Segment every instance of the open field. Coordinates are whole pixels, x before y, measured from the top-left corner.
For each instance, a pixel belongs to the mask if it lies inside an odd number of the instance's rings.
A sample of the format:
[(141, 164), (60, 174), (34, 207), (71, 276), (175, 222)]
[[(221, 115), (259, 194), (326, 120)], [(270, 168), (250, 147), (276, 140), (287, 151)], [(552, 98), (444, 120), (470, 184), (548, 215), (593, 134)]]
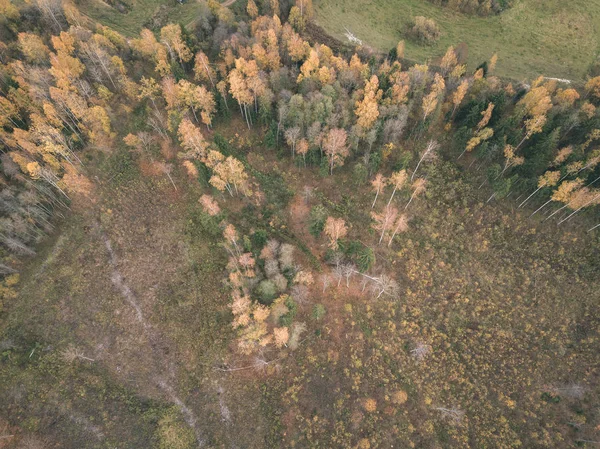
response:
[(588, 69), (598, 55), (600, 48), (600, 3), (577, 0), (566, 2), (558, 0), (516, 0), (514, 6), (498, 16), (484, 17), (469, 16), (436, 6), (424, 0), (384, 0), (378, 1), (342, 0), (315, 0), (316, 22), (331, 34), (344, 41), (345, 26), (366, 44), (384, 51), (392, 48), (403, 38), (402, 31), (413, 16), (423, 16), (433, 18), (441, 28), (442, 36), (434, 46), (422, 46), (406, 40), (406, 57), (421, 62), (441, 57), (449, 46), (464, 43), (468, 46), (468, 63), (472, 69), (496, 52), (499, 56), (497, 74), (516, 79), (533, 78), (539, 75), (577, 80), (583, 79)]
[(207, 7), (205, 2), (193, 0), (180, 4), (175, 0), (165, 2), (154, 0), (132, 0), (121, 3), (127, 6), (127, 12), (121, 12), (116, 8), (100, 0), (84, 0), (84, 4), (80, 7), (81, 11), (93, 19), (118, 31), (128, 37), (135, 37), (143, 27), (147, 27), (150, 20), (154, 17), (164, 21), (164, 25), (168, 22), (186, 25), (193, 22), (202, 11), (206, 11)]

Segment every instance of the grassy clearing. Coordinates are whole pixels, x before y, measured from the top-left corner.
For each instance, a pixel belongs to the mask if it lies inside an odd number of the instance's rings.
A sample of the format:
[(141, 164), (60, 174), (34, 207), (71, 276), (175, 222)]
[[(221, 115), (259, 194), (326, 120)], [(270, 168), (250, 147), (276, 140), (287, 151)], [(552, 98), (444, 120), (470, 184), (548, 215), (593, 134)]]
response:
[(366, 2), (358, 0), (315, 0), (317, 23), (339, 39), (346, 41), (344, 27), (348, 28), (368, 45), (386, 51), (393, 47), (403, 38), (402, 31), (412, 17), (421, 15), (434, 19), (441, 28), (442, 36), (434, 46), (424, 46), (406, 41), (406, 56), (417, 61), (432, 60), (442, 56), (448, 46), (464, 43), (468, 46), (468, 64), (472, 68), (488, 59), (496, 51), (499, 56), (498, 74), (516, 79), (531, 78), (541, 75), (578, 80), (582, 79), (600, 51), (600, 3), (577, 0), (566, 2), (558, 0), (517, 0), (512, 8), (499, 15), (485, 18), (460, 14), (445, 8), (438, 7), (424, 0), (387, 0)]
[(169, 19), (163, 23), (179, 23), (185, 25), (193, 22), (203, 10), (207, 9), (206, 3), (196, 0), (190, 0), (180, 5), (176, 0), (165, 2), (158, 0), (128, 0), (123, 2), (129, 12), (121, 12), (116, 8), (100, 0), (84, 0), (79, 9), (93, 19), (116, 30), (128, 37), (136, 37), (141, 29), (154, 17)]

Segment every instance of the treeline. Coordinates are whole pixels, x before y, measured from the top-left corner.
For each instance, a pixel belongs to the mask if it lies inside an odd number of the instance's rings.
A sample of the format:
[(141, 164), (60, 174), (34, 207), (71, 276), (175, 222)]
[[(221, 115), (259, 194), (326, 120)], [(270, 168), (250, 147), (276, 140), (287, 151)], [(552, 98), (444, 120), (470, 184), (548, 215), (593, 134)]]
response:
[[(554, 206), (559, 220), (598, 203), (600, 118), (597, 109), (600, 98), (600, 78), (590, 79), (581, 91), (539, 77), (530, 86), (506, 84), (494, 76), (496, 56), (472, 74), (459, 61), (451, 47), (434, 70), (426, 65), (402, 66), (403, 42), (387, 57), (379, 57), (360, 47), (350, 59), (336, 54), (324, 44), (309, 44), (301, 34), (313, 11), (309, 1), (299, 0), (288, 11), (275, 0), (258, 4), (248, 0), (245, 16), (236, 18), (230, 10), (211, 0), (196, 32), (189, 32), (177, 24), (169, 24), (154, 32), (144, 28), (138, 38), (129, 40), (106, 26), (91, 23), (74, 5), (38, 1), (19, 10), (7, 0), (0, 0), (2, 28), (0, 88), (2, 160), (2, 255), (4, 275), (16, 270), (19, 256), (32, 254), (35, 243), (50, 230), (52, 212), (66, 210), (73, 195), (93, 196), (93, 186), (79, 157), (82, 151), (109, 151), (124, 143), (144, 161), (148, 173), (168, 176), (177, 165), (193, 178), (207, 173), (212, 187), (232, 195), (259, 196), (240, 161), (211, 144), (210, 132), (214, 119), (239, 114), (249, 128), (263, 127), (266, 145), (286, 150), (300, 165), (320, 167), (325, 175), (349, 163), (359, 183), (380, 174), (406, 170), (413, 182), (417, 170), (426, 174), (428, 164), (439, 155), (457, 160), (477, 173), (486, 173), (480, 188), (490, 190), (489, 200), (512, 195), (520, 206), (535, 202), (542, 213)], [(125, 136), (120, 133), (132, 112), (143, 110), (145, 128)], [(172, 141), (181, 143), (176, 166), (166, 159)], [(424, 180), (415, 189), (422, 191)]]

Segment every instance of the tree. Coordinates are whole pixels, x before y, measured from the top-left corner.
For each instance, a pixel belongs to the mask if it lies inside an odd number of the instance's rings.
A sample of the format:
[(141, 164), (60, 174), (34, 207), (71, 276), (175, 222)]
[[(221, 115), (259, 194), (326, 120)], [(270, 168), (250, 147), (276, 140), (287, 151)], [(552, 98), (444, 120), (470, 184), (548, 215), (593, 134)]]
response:
[(423, 161), (432, 160), (437, 156), (436, 152), (440, 145), (434, 140), (430, 140), (427, 145), (415, 169), (415, 170), (411, 176), (411, 182), (412, 182), (418, 170), (420, 165)]
[(237, 159), (232, 156), (225, 157), (220, 153), (214, 150), (209, 152), (205, 164), (214, 171), (209, 181), (214, 187), (221, 191), (227, 190), (231, 196), (240, 192), (245, 195), (249, 195), (251, 192), (248, 183), (248, 176), (242, 163)]
[(434, 78), (434, 82), (432, 86), (431, 90), (429, 94), (423, 98), (422, 102), (423, 118), (423, 123), (427, 118), (436, 108), (438, 104), (440, 97), (443, 93), (445, 89), (445, 83), (443, 79), (440, 75), (436, 73)]
[(184, 63), (189, 61), (192, 59), (193, 55), (187, 46), (183, 38), (181, 28), (179, 24), (169, 24), (160, 29), (161, 41), (173, 56), (178, 58), (180, 62)]
[(330, 216), (326, 219), (324, 230), (329, 239), (329, 247), (333, 250), (338, 250), (338, 240), (346, 236), (347, 232), (347, 228), (344, 220), (340, 218), (336, 219)]
[(596, 99), (600, 99), (600, 76), (596, 76), (598, 77), (591, 78), (587, 81), (585, 85), (585, 89), (588, 95), (589, 95)]
[(484, 128), (489, 122), (491, 118), (492, 112), (495, 106), (492, 102), (490, 102), (485, 110), (481, 112), (482, 118), (478, 124), (477, 125), (477, 130), (480, 130)]
[(396, 55), (397, 59), (403, 59), (405, 56), (405, 43), (402, 39), (401, 41), (399, 41), (396, 47)]
[(537, 189), (526, 198), (523, 202), (519, 204), (518, 209), (524, 206), (537, 192), (543, 188), (548, 187), (552, 187), (556, 185), (559, 181), (561, 176), (560, 171), (547, 171), (544, 175), (540, 176), (538, 181), (538, 185)]
[(409, 200), (404, 209), (406, 210), (413, 200), (414, 198), (418, 196), (425, 191), (426, 187), (426, 180), (422, 178), (418, 178), (413, 182), (412, 187), (413, 192)]
[(488, 66), (488, 73), (490, 73), (494, 72), (497, 64), (498, 58), (498, 57), (497, 53), (494, 53), (490, 59)]
[(19, 33), (18, 37), (19, 47), (21, 51), (25, 56), (27, 60), (35, 64), (46, 63), (49, 59), (50, 50), (37, 35), (29, 33)]
[(395, 172), (393, 172), (388, 181), (389, 184), (393, 186), (393, 190), (389, 200), (386, 207), (389, 207), (392, 201), (397, 190), (401, 189), (405, 184), (408, 177), (405, 169)]
[(194, 79), (198, 81), (209, 81), (214, 89), (216, 89), (215, 81), (216, 77), (216, 74), (214, 70), (210, 65), (210, 62), (207, 57), (202, 51), (198, 51), (195, 56), (194, 73)]
[(440, 63), (440, 66), (442, 70), (443, 75), (446, 76), (454, 69), (458, 62), (454, 49), (451, 45), (447, 50), (445, 54)]
[(374, 222), (372, 226), (375, 230), (380, 232), (380, 237), (378, 243), (380, 245), (382, 241), (386, 232), (388, 232), (398, 216), (398, 209), (392, 206), (386, 206), (383, 213), (377, 213), (373, 211), (371, 212), (371, 216)]
[(303, 138), (298, 142), (297, 147), (297, 152), (302, 156), (304, 165), (306, 168), (306, 155), (308, 152), (309, 148), (309, 144), (307, 139)]
[(462, 102), (468, 90), (469, 86), (469, 84), (467, 80), (463, 80), (454, 93), (453, 92), (452, 98), (452, 102), (454, 106), (453, 109), (452, 114), (453, 116), (457, 108)]
[(383, 94), (382, 90), (378, 89), (379, 83), (378, 77), (374, 75), (366, 82), (364, 90), (364, 96), (362, 100), (356, 102), (356, 106), (355, 113), (357, 117), (357, 124), (365, 130), (369, 130), (373, 125), (379, 116), (378, 102), (379, 102)]
[(323, 146), (325, 152), (328, 158), (330, 175), (332, 174), (334, 167), (344, 165), (344, 159), (349, 155), (349, 150), (346, 142), (347, 138), (347, 134), (344, 129), (334, 128), (329, 131), (325, 139)]
[(258, 8), (254, 0), (248, 0), (246, 9), (249, 16), (254, 19), (258, 16)]
[(373, 209), (375, 205), (380, 192), (385, 186), (387, 182), (387, 180), (384, 176), (379, 173), (375, 176), (375, 177), (371, 184), (376, 193), (375, 198), (372, 205), (372, 209)]
[(292, 153), (292, 157), (295, 157), (296, 142), (299, 140), (301, 135), (301, 131), (299, 127), (293, 127), (287, 129), (284, 134), (287, 144), (291, 147)]
[(178, 130), (178, 134), (181, 145), (187, 152), (182, 156), (187, 159), (193, 159), (203, 161), (206, 159), (208, 147), (209, 146), (199, 129), (188, 119), (184, 119), (180, 124)]
[(392, 226), (393, 230), (392, 234), (388, 243), (388, 246), (390, 246), (395, 236), (398, 232), (404, 232), (408, 230), (408, 217), (404, 214), (398, 216), (395, 222)]

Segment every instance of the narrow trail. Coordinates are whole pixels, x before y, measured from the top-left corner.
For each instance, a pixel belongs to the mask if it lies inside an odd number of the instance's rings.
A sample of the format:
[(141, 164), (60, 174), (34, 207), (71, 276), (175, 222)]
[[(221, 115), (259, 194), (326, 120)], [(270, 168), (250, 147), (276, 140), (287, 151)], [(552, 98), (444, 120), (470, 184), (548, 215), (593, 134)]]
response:
[[(111, 278), (111, 282), (120, 293), (128, 304), (135, 310), (137, 322), (140, 324), (146, 334), (157, 366), (168, 378), (175, 378), (175, 370), (172, 364), (168, 360), (164, 351), (159, 343), (161, 339), (159, 334), (145, 318), (141, 307), (134, 293), (128, 285), (118, 268), (118, 259), (115, 253), (110, 240), (101, 228), (97, 223), (97, 228), (109, 256), (109, 264), (112, 269)], [(185, 421), (194, 431), (199, 448), (205, 447), (205, 442), (198, 426), (198, 418), (190, 408), (178, 397), (172, 384), (163, 377), (154, 380), (159, 389), (163, 392), (168, 400), (176, 405), (180, 410)]]
[(221, 4), (224, 7), (228, 7), (235, 3), (238, 0), (227, 0)]

